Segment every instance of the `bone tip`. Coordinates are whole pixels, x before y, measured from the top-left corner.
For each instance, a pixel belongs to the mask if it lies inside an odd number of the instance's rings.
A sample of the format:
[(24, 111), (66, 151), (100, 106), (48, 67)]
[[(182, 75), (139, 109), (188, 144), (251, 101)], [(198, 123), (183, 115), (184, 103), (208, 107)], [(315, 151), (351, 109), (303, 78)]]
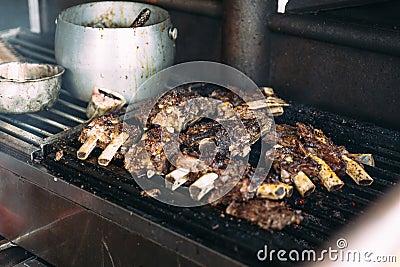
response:
[(201, 190), (201, 189), (194, 187), (189, 187), (189, 191), (191, 198), (198, 201), (200, 200)]
[(110, 162), (110, 160), (106, 159), (98, 159), (98, 164), (102, 166), (107, 166)]
[(311, 187), (304, 192), (301, 193), (302, 197), (307, 197), (309, 196), (314, 192), (316, 187), (314, 186)]
[(328, 186), (328, 191), (330, 192), (340, 190), (344, 185), (343, 181), (342, 183), (338, 183), (329, 187)]
[(361, 186), (368, 186), (372, 184), (373, 183), (373, 179), (364, 179), (362, 180), (361, 180), (357, 183)]
[(88, 155), (87, 153), (80, 151), (78, 151), (77, 154), (77, 158), (81, 160), (83, 160), (87, 159)]
[(291, 197), (293, 193), (294, 189), (293, 191), (293, 186), (287, 185), (285, 185), (285, 191), (286, 197)]
[(174, 185), (174, 184), (169, 188), (173, 191), (174, 191), (180, 187), (179, 185)]

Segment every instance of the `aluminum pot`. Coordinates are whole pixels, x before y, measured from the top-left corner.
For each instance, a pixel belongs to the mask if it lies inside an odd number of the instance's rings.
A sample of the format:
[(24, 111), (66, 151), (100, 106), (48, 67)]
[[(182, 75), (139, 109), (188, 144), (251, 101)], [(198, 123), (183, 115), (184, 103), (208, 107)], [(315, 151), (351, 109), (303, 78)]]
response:
[(17, 62), (6, 63), (0, 64), (0, 113), (20, 113), (35, 112), (47, 108), (51, 108), (57, 99), (61, 88), (61, 77), (64, 72), (64, 68), (55, 65)]
[[(177, 31), (172, 25), (168, 12), (156, 6), (132, 2), (105, 2), (94, 2), (75, 6), (62, 11), (56, 20), (55, 53), (57, 63), (65, 67), (66, 71), (63, 80), (65, 88), (78, 98), (84, 101), (89, 101), (94, 87), (108, 88), (121, 94), (128, 100), (138, 101), (149, 97), (145, 92), (137, 92), (141, 83), (157, 72), (173, 64)], [(133, 28), (129, 27), (143, 8), (151, 9), (150, 20), (142, 27)]]

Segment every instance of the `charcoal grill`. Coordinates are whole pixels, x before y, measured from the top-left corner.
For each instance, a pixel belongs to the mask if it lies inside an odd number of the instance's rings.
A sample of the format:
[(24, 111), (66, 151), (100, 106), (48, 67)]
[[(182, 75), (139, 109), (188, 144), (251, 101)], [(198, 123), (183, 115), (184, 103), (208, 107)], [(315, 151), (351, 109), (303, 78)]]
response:
[[(212, 207), (180, 208), (170, 206), (140, 195), (140, 189), (125, 171), (116, 164), (109, 167), (101, 167), (90, 160), (83, 162), (76, 159), (76, 144), (58, 142), (62, 136), (65, 141), (65, 130), (74, 137), (85, 119), (86, 104), (74, 98), (63, 89), (59, 100), (52, 109), (33, 114), (19, 115), (0, 115), (0, 173), (2, 181), (0, 185), (0, 234), (11, 240), (35, 229), (40, 229), (26, 238), (19, 239), (18, 244), (29, 251), (58, 266), (67, 264), (86, 266), (114, 265), (121, 266), (163, 265), (206, 266), (277, 265), (277, 262), (259, 262), (255, 254), (266, 245), (271, 249), (295, 249), (300, 250), (317, 248), (326, 242), (345, 226), (352, 225), (355, 218), (363, 214), (366, 209), (379, 204), (379, 200), (400, 181), (400, 132), (388, 129), (294, 103), (275, 122), (293, 124), (297, 121), (309, 123), (322, 130), (337, 144), (345, 145), (349, 151), (371, 153), (375, 156), (376, 167), (365, 167), (375, 180), (371, 187), (359, 187), (346, 178), (346, 184), (340, 192), (327, 193), (320, 185), (314, 194), (303, 200), (298, 195), (290, 200), (291, 207), (303, 210), (304, 220), (300, 225), (287, 227), (282, 231), (268, 232), (246, 221), (231, 217)], [(52, 42), (24, 30), (16, 29), (1, 34), (23, 56), (34, 61), (54, 63)], [(55, 160), (55, 153), (61, 149), (65, 152), (60, 162)]]

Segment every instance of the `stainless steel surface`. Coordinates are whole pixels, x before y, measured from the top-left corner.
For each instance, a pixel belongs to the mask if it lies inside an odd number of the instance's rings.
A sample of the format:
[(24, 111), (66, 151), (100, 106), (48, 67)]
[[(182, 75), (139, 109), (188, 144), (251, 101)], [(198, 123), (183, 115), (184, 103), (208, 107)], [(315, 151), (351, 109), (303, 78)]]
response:
[(67, 91), (61, 90), (60, 96), (56, 104), (51, 109), (32, 114), (0, 114), (0, 136), (5, 143), (3, 144), (9, 144), (6, 149), (11, 152), (11, 149), (16, 153), (29, 156), (40, 149), (42, 145), (56, 137), (58, 133), (61, 133), (65, 130), (78, 125), (86, 121), (86, 108), (84, 103), (79, 103), (68, 95)]
[(50, 266), (41, 262), (36, 258), (38, 257), (32, 256), (26, 260), (12, 267), (43, 267)]
[(7, 44), (0, 38), (0, 63), (10, 62), (17, 61), (21, 61), (20, 57), (18, 55), (15, 51), (11, 46)]
[(15, 62), (6, 63), (0, 64), (0, 113), (20, 113), (33, 112), (52, 107), (57, 100), (61, 87), (61, 77), (64, 72), (64, 68), (55, 65)]
[(3, 240), (1, 241), (5, 241), (0, 245), (0, 251), (1, 251), (17, 246), (16, 244), (11, 241)]
[(223, 27), (222, 50), (224, 63), (236, 68), (243, 72), (259, 85), (268, 85), (269, 81), (268, 76), (269, 72), (270, 58), (269, 52), (270, 48), (271, 37), (267, 27), (267, 19), (269, 15), (277, 11), (277, 1), (273, 0), (257, 1), (259, 0), (228, 0), (224, 2), (224, 16)]
[[(125, 2), (100, 2), (75, 6), (64, 11), (57, 17), (57, 23), (55, 41), (55, 56), (58, 63), (66, 68), (66, 72), (64, 76), (65, 86), (73, 95), (84, 101), (90, 101), (93, 86), (107, 88), (120, 93), (128, 100), (138, 101), (148, 97), (147, 92), (138, 92), (138, 86), (153, 74), (173, 64), (175, 51), (174, 40), (170, 37), (169, 32), (172, 25), (168, 12), (155, 6), (137, 3)], [(151, 17), (146, 26), (133, 29), (128, 27), (140, 11), (148, 7), (151, 11)], [(102, 22), (119, 28), (95, 28), (84, 25)]]
[[(270, 84), (281, 97), (325, 110), (377, 124), (387, 128), (400, 129), (400, 92), (398, 88), (400, 73), (400, 33), (399, 29), (378, 26), (374, 23), (348, 23), (344, 20), (335, 19), (326, 13), (320, 12), (312, 15), (274, 15), (269, 18), (268, 25), (273, 33), (273, 41), (271, 47)], [(390, 10), (390, 5), (381, 10)]]

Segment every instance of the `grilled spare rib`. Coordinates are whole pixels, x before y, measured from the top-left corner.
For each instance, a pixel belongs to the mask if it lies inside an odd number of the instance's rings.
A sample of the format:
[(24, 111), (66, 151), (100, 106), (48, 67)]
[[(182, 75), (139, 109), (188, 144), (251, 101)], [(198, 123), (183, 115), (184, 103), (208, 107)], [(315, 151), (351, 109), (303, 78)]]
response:
[[(187, 87), (179, 87), (169, 91), (163, 95), (155, 101), (155, 99), (151, 99), (144, 102), (141, 105), (137, 110), (134, 115), (137, 120), (144, 126), (149, 127), (155, 124), (153, 121), (159, 113), (168, 113), (170, 109), (177, 106), (181, 103), (189, 99), (201, 97), (199, 91), (191, 89), (193, 88), (189, 86)], [(147, 109), (150, 105), (152, 110)]]
[[(351, 154), (342, 146), (337, 146), (320, 130), (298, 122), (296, 126), (284, 125), (276, 125), (276, 149), (273, 160), (273, 168), (276, 173), (280, 174), (282, 181), (289, 183), (294, 183), (302, 197), (314, 192), (315, 186), (309, 177), (318, 177), (324, 185), (330, 191), (339, 189), (345, 184), (338, 176), (343, 176), (346, 172), (358, 185), (369, 185), (374, 181), (365, 171), (362, 166), (358, 161), (366, 163), (373, 163), (372, 157), (366, 153), (362, 158), (360, 154)], [(270, 136), (265, 136), (264, 139), (272, 138)], [(368, 156), (371, 160), (365, 160)]]
[(131, 143), (135, 142), (140, 135), (140, 130), (138, 126), (125, 124), (112, 115), (105, 115), (94, 119), (86, 126), (82, 130), (78, 140), (83, 144), (77, 152), (77, 157), (80, 159), (86, 159), (96, 146), (104, 150), (98, 159), (98, 163), (105, 166), (108, 165), (119, 149), (125, 142)]
[[(111, 115), (105, 116), (95, 119), (84, 128), (79, 139), (83, 144), (77, 156), (87, 156), (96, 145), (111, 154), (118, 150), (117, 155), (124, 157), (124, 166), (132, 174), (150, 178), (156, 174), (165, 175), (165, 187), (175, 190), (184, 185), (188, 186), (190, 197), (199, 201), (207, 196), (210, 201), (225, 195), (212, 204), (220, 207), (228, 214), (254, 222), (264, 229), (281, 229), (287, 225), (300, 223), (302, 219), (300, 212), (291, 210), (283, 199), (291, 196), (294, 186), (303, 197), (313, 192), (315, 188), (314, 180), (319, 178), (329, 191), (340, 188), (344, 184), (336, 174), (348, 173), (359, 185), (368, 185), (373, 181), (362, 167), (362, 163), (374, 164), (372, 157), (367, 154), (349, 154), (344, 147), (337, 146), (318, 129), (299, 123), (295, 126), (285, 125), (276, 125), (276, 132), (270, 131), (273, 122), (263, 108), (277, 106), (281, 107), (286, 105), (277, 100), (265, 100), (246, 103), (236, 95), (219, 89), (207, 94), (216, 101), (207, 103), (202, 102), (206, 96), (199, 91), (189, 87), (172, 90), (163, 96), (148, 114), (141, 113), (140, 107), (135, 115), (146, 130), (143, 134), (137, 126), (124, 124)], [(272, 170), (257, 171), (243, 160), (251, 151), (251, 147), (261, 136), (268, 144), (275, 143), (275, 154), (268, 151), (265, 158), (272, 161)], [(177, 138), (179, 145), (175, 149), (177, 153), (167, 154), (171, 138)], [(214, 112), (216, 119), (198, 119), (202, 114), (210, 115)], [(102, 163), (99, 156), (99, 164), (105, 164), (109, 157), (102, 157), (106, 159)], [(264, 89), (264, 95), (268, 96), (270, 90)], [(184, 120), (179, 120), (180, 115), (187, 115)], [(260, 181), (264, 183), (254, 185), (252, 181)], [(240, 180), (231, 179), (237, 175)], [(240, 124), (232, 123), (239, 120)]]
[[(142, 143), (145, 147), (150, 157), (145, 157), (143, 148), (139, 148), (139, 144), (132, 147), (125, 156), (125, 166), (127, 170), (136, 175), (145, 173), (151, 176), (156, 173), (166, 175), (167, 180), (173, 183), (170, 186), (173, 190), (188, 181), (194, 182), (203, 177), (202, 181), (211, 177), (208, 173), (212, 172), (218, 174), (230, 163), (230, 157), (238, 156), (245, 157), (249, 154), (252, 145), (266, 132), (271, 129), (273, 122), (266, 111), (246, 104), (235, 106), (229, 102), (223, 102), (228, 93), (212, 91), (211, 96), (217, 100), (209, 102), (199, 91), (190, 87), (175, 89), (165, 94), (156, 104), (149, 114), (149, 118), (145, 118), (145, 114), (141, 113), (141, 108), (135, 117), (149, 128), (142, 138)], [(174, 134), (177, 129), (179, 133), (180, 149), (183, 153), (178, 158), (170, 157), (172, 164), (166, 159), (165, 151), (170, 135)], [(200, 117), (210, 115), (214, 112), (218, 114), (217, 118), (213, 120), (198, 119)], [(141, 166), (148, 166), (150, 161), (155, 168), (145, 172), (141, 171)], [(207, 171), (191, 174), (186, 171), (199, 168)], [(205, 160), (210, 164), (206, 168), (197, 164)], [(137, 158), (143, 158), (143, 164), (137, 163)], [(206, 150), (210, 155), (208, 161), (205, 154)], [(261, 105), (262, 109), (269, 105)], [(212, 147), (218, 148), (215, 152)], [(180, 120), (181, 116), (186, 120)]]
[[(178, 132), (186, 127), (186, 125), (197, 121), (198, 117), (218, 117), (221, 119), (226, 119), (237, 113), (242, 119), (242, 115), (250, 114), (247, 110), (241, 111), (244, 109), (254, 110), (263, 109), (268, 110), (270, 115), (282, 115), (284, 106), (289, 106), (285, 101), (276, 97), (272, 89), (265, 87), (261, 91), (246, 93), (248, 98), (254, 100), (247, 103), (238, 95), (232, 91), (224, 88), (213, 88), (211, 92), (206, 87), (197, 87), (187, 86), (185, 87), (179, 87), (169, 91), (156, 100), (154, 98), (143, 103), (143, 108), (139, 108), (135, 115), (136, 119), (148, 127), (157, 125), (169, 128), (170, 130), (174, 129)], [(153, 106), (151, 110), (147, 108)], [(259, 98), (264, 96), (261, 100)]]

